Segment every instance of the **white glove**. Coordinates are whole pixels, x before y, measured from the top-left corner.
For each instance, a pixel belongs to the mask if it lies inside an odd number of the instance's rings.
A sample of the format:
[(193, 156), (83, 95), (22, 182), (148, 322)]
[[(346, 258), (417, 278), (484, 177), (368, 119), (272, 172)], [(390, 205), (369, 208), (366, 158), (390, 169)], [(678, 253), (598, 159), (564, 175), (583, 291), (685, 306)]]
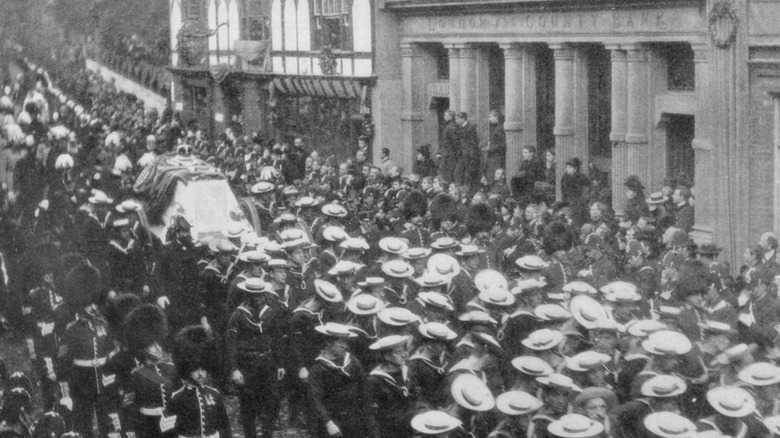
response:
[(39, 207), (43, 209), (44, 210), (48, 210), (49, 206), (49, 202), (48, 199), (44, 199), (39, 203)]
[(309, 373), (307, 369), (307, 368), (304, 367), (300, 369), (298, 375), (299, 379), (303, 380), (307, 380), (308, 378)]
[(244, 385), (245, 381), (244, 380), (243, 374), (237, 369), (232, 372), (231, 376), (231, 380), (234, 384), (239, 385)]
[(326, 425), (327, 433), (328, 431), (329, 436), (340, 436), (341, 434), (340, 428), (332, 421), (329, 421)]
[(64, 397), (60, 399), (59, 404), (71, 411), (73, 410), (73, 402), (71, 398), (69, 397)]
[[(162, 296), (157, 299), (157, 303), (160, 308), (165, 309), (170, 303), (170, 302), (167, 296)], [(145, 288), (147, 287), (149, 286), (145, 286)]]
[(283, 368), (278, 368), (277, 373), (277, 380), (281, 381), (284, 378), (285, 374), (285, 369)]

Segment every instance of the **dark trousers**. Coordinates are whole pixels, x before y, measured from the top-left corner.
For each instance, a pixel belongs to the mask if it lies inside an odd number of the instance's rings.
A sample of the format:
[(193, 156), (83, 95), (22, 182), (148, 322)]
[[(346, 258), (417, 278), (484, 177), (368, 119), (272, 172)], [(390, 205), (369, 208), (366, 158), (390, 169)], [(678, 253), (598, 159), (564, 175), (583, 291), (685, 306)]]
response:
[(246, 438), (257, 437), (255, 424), (258, 417), (260, 417), (263, 437), (271, 437), (274, 424), (279, 415), (280, 401), (280, 383), (277, 377), (277, 367), (268, 357), (247, 357), (239, 360), (239, 369), (244, 377), (244, 385), (238, 387), (240, 404), (239, 419)]
[(99, 379), (101, 373), (93, 368), (76, 368), (71, 371), (72, 375), (69, 381), (70, 394), (73, 402), (73, 407), (71, 419), (72, 423), (72, 429), (85, 438), (94, 438), (93, 427), (93, 414), (97, 419), (97, 424), (100, 436), (105, 437), (112, 432), (121, 432), (121, 423), (115, 401), (111, 399), (110, 395), (104, 392), (98, 393), (95, 375)]
[(441, 160), (440, 175), (444, 180), (450, 183), (455, 182), (456, 174), (456, 169), (458, 160), (458, 156), (442, 156)]

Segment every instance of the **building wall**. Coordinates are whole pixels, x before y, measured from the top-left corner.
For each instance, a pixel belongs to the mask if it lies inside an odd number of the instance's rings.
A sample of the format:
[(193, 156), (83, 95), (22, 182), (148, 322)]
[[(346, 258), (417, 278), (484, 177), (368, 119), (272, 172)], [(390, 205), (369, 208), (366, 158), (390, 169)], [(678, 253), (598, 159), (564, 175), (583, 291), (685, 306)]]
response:
[(377, 77), (377, 85), (373, 88), (372, 101), (372, 113), (375, 125), (375, 136), (373, 140), (373, 151), (372, 155), (374, 162), (378, 163), (381, 148), (386, 147), (391, 150), (391, 157), (405, 169), (410, 170), (412, 165), (412, 149), (410, 143), (404, 141), (400, 124), (402, 104), (401, 63), (399, 46), (398, 19), (396, 15), (380, 9), (374, 8), (375, 29), (374, 56), (375, 73)]

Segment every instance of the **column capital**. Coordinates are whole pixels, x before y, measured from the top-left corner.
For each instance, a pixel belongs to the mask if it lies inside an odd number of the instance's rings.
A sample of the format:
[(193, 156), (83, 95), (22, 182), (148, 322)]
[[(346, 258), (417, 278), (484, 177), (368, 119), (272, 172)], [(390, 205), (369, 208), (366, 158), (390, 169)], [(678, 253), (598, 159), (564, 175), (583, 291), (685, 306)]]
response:
[(460, 49), (457, 48), (453, 45), (445, 45), (447, 52), (449, 58), (458, 58), (459, 56)]
[(574, 49), (570, 44), (566, 43), (553, 43), (548, 45), (554, 52), (554, 60), (574, 60)]
[(694, 63), (704, 63), (708, 62), (709, 58), (709, 44), (691, 44), (691, 47), (694, 53)]
[(400, 53), (401, 57), (419, 57), (423, 55), (423, 50), (418, 43), (402, 43), (399, 45), (400, 49)]
[(469, 43), (465, 43), (463, 44), (457, 44), (455, 47), (459, 49), (459, 54), (461, 58), (474, 58), (476, 55), (476, 49), (474, 45)]

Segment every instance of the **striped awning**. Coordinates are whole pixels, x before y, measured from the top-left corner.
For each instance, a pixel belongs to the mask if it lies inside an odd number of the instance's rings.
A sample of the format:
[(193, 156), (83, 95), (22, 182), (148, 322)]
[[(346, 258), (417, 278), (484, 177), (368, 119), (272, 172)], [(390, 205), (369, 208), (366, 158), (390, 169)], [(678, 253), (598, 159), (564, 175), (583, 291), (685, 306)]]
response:
[(273, 78), (273, 84), (277, 92), (289, 95), (333, 98), (350, 99), (363, 99), (366, 93), (367, 86), (354, 79), (348, 78), (330, 78), (287, 76), (277, 76)]

